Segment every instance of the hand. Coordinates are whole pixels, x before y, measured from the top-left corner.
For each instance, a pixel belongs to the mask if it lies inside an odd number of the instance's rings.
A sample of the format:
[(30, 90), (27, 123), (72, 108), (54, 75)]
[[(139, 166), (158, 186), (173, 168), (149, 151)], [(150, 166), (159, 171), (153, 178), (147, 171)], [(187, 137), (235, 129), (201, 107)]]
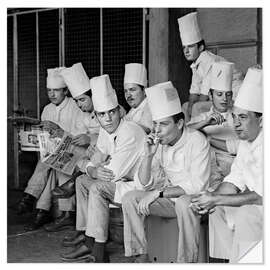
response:
[(148, 136), (145, 142), (144, 148), (145, 150), (145, 155), (150, 156), (154, 156), (155, 152), (156, 153), (159, 143), (154, 143), (155, 134), (152, 131)]
[(90, 137), (85, 134), (80, 134), (76, 136), (75, 136), (72, 141), (72, 144), (79, 146), (87, 146), (89, 145), (91, 140)]
[(112, 181), (114, 179), (115, 175), (114, 175), (112, 170), (109, 169), (104, 167), (104, 166), (109, 164), (111, 159), (109, 156), (108, 159), (105, 161), (101, 163), (95, 168), (93, 169), (92, 176), (100, 180), (107, 181)]
[(145, 198), (144, 196), (140, 201), (137, 206), (137, 213), (143, 215), (143, 216), (147, 216), (150, 215), (149, 207), (151, 203), (153, 203), (159, 196), (159, 192), (158, 190), (154, 190), (152, 191), (146, 192)]
[(224, 122), (226, 121), (224, 117), (219, 113), (214, 112), (214, 113), (211, 114), (208, 119), (208, 125), (220, 125)]
[(48, 131), (53, 130), (61, 129), (60, 126), (55, 123), (51, 121), (45, 120), (46, 121), (42, 121), (39, 126), (43, 127), (43, 129)]
[(49, 131), (50, 135), (50, 138), (54, 138), (59, 137), (57, 138), (62, 138), (64, 134), (64, 130), (59, 127), (58, 129), (52, 130)]
[(210, 192), (206, 191), (204, 191), (200, 193), (192, 198), (191, 201), (192, 204), (196, 205), (196, 208), (199, 209), (198, 212), (200, 214), (204, 214), (204, 213), (209, 211), (215, 207), (216, 205), (216, 198), (214, 194)]

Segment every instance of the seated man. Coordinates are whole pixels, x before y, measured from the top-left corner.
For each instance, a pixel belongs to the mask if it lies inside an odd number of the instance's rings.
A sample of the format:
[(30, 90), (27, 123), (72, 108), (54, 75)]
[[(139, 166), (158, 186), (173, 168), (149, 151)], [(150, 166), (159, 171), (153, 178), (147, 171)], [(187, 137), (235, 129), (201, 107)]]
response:
[(205, 137), (199, 131), (184, 127), (184, 115), (181, 110), (180, 100), (177, 91), (173, 86), (171, 82), (165, 82), (146, 89), (146, 94), (152, 115), (155, 132), (148, 135), (148, 139), (145, 145), (145, 150), (141, 164), (135, 178), (142, 186), (146, 190), (137, 190), (128, 192), (122, 199), (122, 205), (124, 220), (124, 234), (125, 256), (137, 256), (135, 262), (147, 262), (147, 242), (144, 227), (144, 221), (146, 216), (153, 215), (172, 218), (177, 217), (179, 229), (178, 242), (178, 262), (188, 262), (195, 261), (198, 259), (190, 257), (185, 258), (181, 255), (189, 248), (186, 243), (188, 236), (183, 234), (181, 227), (183, 222), (181, 214), (181, 197), (185, 194), (191, 194), (199, 192), (208, 187), (208, 181), (210, 174), (210, 147)]
[(86, 258), (98, 262), (107, 262), (108, 258), (104, 251), (105, 246), (108, 236), (109, 214), (109, 202), (121, 204), (121, 198), (126, 192), (135, 188), (136, 184), (133, 180), (134, 175), (139, 163), (140, 155), (142, 154), (145, 137), (145, 132), (140, 126), (133, 122), (121, 119), (118, 101), (115, 91), (112, 87), (108, 75), (103, 75), (91, 79), (92, 98), (95, 112), (101, 127), (96, 147), (97, 149), (86, 168), (87, 175), (80, 176), (76, 181), (77, 216), (76, 225), (78, 236), (72, 243), (76, 244), (84, 242), (69, 253), (61, 255), (64, 261), (79, 261)]
[(144, 129), (146, 133), (150, 133), (152, 126), (152, 120), (150, 111), (145, 94), (144, 89), (147, 85), (147, 72), (145, 66), (141, 64), (135, 63), (125, 64), (124, 86), (124, 90), (125, 96), (127, 102), (131, 108), (127, 115), (125, 117), (126, 120), (134, 121), (138, 124)]
[(224, 180), (215, 191), (202, 193), (192, 199), (192, 208), (200, 214), (203, 214), (209, 211), (214, 213), (209, 215), (209, 226), (210, 256), (215, 258), (228, 259), (232, 263), (236, 263), (253, 247), (262, 240), (263, 234), (263, 174), (263, 156), (262, 111), (262, 70), (250, 68), (247, 73), (235, 102), (233, 110), (234, 127), (240, 142), (237, 155), (232, 165), (231, 172)]
[[(188, 103), (183, 104), (183, 111), (186, 117), (186, 121), (188, 122), (192, 116), (196, 116), (203, 110), (204, 112), (209, 110), (211, 106), (211, 102), (208, 102), (208, 92), (210, 88), (211, 69), (214, 62), (223, 61), (227, 61), (222, 57), (214, 54), (209, 51), (205, 50), (205, 43), (202, 37), (199, 26), (197, 16), (197, 12), (192, 12), (178, 19), (180, 36), (182, 43), (184, 55), (187, 61), (192, 61), (191, 67), (192, 71), (192, 82), (191, 82), (189, 99)], [(233, 71), (233, 83), (232, 87), (233, 95), (233, 101), (236, 98), (239, 87), (240, 87), (243, 76), (242, 72), (234, 68)]]
[(202, 131), (207, 137), (210, 143), (212, 159), (212, 165), (210, 185), (213, 190), (224, 178), (230, 171), (231, 165), (236, 155), (239, 142), (239, 140), (234, 130), (231, 112), (232, 107), (232, 78), (233, 64), (228, 62), (218, 62), (213, 64), (212, 69), (211, 81), (209, 93), (209, 97), (212, 103), (212, 106), (209, 112), (202, 113), (199, 115), (191, 118), (191, 120), (186, 126)]
[[(54, 69), (48, 69), (47, 85), (48, 91), (48, 96), (51, 102), (44, 109), (41, 116), (41, 124), (45, 130), (49, 130), (52, 136), (62, 136), (64, 132), (67, 132), (75, 135), (86, 133), (87, 127), (81, 123), (85, 116), (83, 112), (79, 109), (73, 99), (66, 96), (68, 92), (66, 85), (59, 73), (59, 72), (65, 68), (58, 68)], [(48, 210), (50, 209), (51, 201), (51, 196), (50, 192), (51, 188), (51, 183), (56, 183), (56, 171), (39, 161), (34, 173), (29, 181), (25, 190), (25, 194), (18, 207), (19, 213), (23, 213), (28, 211), (32, 211), (35, 201), (38, 200), (36, 206), (38, 210), (34, 220), (28, 227), (28, 229), (35, 229), (50, 221), (50, 216)], [(59, 208), (64, 211), (68, 218), (69, 211), (72, 210), (72, 205), (71, 201), (69, 202), (61, 200), (59, 203)], [(75, 142), (76, 145), (80, 145), (80, 142)]]

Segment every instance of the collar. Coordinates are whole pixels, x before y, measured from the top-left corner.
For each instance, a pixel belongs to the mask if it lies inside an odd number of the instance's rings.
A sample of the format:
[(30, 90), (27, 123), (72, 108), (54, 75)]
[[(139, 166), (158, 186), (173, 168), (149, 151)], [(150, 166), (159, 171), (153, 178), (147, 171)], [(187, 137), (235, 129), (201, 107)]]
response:
[(61, 111), (64, 107), (66, 107), (69, 102), (69, 98), (68, 97), (64, 97), (66, 98), (62, 101), (62, 103), (57, 106), (53, 104), (55, 107), (57, 111)]
[(201, 52), (199, 56), (196, 60), (196, 61), (191, 64), (190, 67), (190, 68), (194, 70), (198, 69), (199, 65), (204, 66), (204, 64), (207, 70), (209, 68), (209, 66), (213, 60), (210, 58), (213, 58), (209, 56), (211, 56), (209, 52), (205, 50), (206, 51)]
[(121, 119), (119, 124), (117, 128), (114, 133), (109, 134), (104, 128), (104, 130), (108, 137), (111, 142), (114, 142), (116, 137), (117, 137), (118, 134), (120, 129), (121, 129), (122, 126), (124, 121), (125, 120)]
[(131, 108), (131, 111), (137, 111), (142, 109), (146, 106), (147, 102), (147, 98), (145, 97), (143, 101), (141, 102), (137, 108)]
[[(228, 110), (227, 111), (223, 113), (216, 111), (216, 112), (220, 114), (221, 114), (226, 120), (231, 113), (231, 110), (230, 109)], [(213, 105), (212, 105), (208, 113), (211, 114), (215, 112)]]
[(186, 144), (187, 136), (187, 128), (185, 127), (183, 127), (183, 131), (182, 135), (179, 139), (175, 144), (171, 146), (170, 145), (166, 145), (162, 146), (165, 147), (163, 148), (167, 150), (175, 148), (182, 147)]

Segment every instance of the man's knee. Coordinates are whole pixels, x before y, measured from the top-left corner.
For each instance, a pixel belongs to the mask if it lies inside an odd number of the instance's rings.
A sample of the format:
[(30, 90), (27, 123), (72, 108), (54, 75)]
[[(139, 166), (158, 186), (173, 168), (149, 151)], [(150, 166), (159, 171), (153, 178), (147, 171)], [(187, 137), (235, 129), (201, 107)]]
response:
[(137, 204), (138, 198), (141, 196), (139, 196), (141, 192), (139, 192), (135, 190), (131, 191), (128, 191), (122, 198), (122, 207), (125, 208), (126, 208), (131, 205)]

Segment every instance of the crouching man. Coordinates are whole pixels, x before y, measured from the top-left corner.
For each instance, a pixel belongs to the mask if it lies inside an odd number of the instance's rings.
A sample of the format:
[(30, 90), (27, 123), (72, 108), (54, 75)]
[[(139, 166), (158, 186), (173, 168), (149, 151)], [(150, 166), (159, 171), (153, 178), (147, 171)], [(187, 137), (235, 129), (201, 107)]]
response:
[(76, 245), (75, 249), (68, 253), (62, 255), (63, 261), (80, 261), (85, 259), (96, 262), (108, 262), (108, 257), (104, 249), (108, 236), (109, 214), (109, 203), (121, 203), (121, 198), (125, 192), (135, 189), (135, 183), (133, 180), (135, 172), (138, 168), (140, 156), (142, 156), (145, 138), (145, 132), (140, 126), (133, 122), (121, 119), (118, 101), (115, 91), (112, 87), (108, 75), (103, 75), (91, 79), (92, 98), (95, 112), (101, 127), (96, 146), (97, 150), (93, 155), (89, 163), (86, 167), (87, 175), (83, 175), (76, 179), (76, 185), (77, 212), (76, 221), (76, 227), (78, 234), (76, 238), (72, 240), (69, 246)]
[(262, 204), (263, 188), (263, 145), (262, 122), (262, 70), (251, 68), (248, 71), (235, 102), (233, 112), (234, 126), (237, 134), (241, 141), (240, 142), (237, 155), (232, 165), (230, 174), (224, 180), (214, 192), (205, 192), (192, 199), (193, 208), (198, 210), (200, 214), (210, 211), (214, 211), (209, 217), (210, 257), (225, 259), (229, 259), (230, 263), (236, 263), (253, 247), (262, 240), (263, 224), (263, 208)]
[[(177, 91), (173, 86), (171, 82), (165, 82), (146, 89), (146, 94), (152, 115), (155, 132), (149, 134), (146, 142), (144, 155), (138, 171), (135, 177), (141, 184), (145, 190), (141, 190), (131, 191), (124, 195), (122, 201), (122, 205), (124, 220), (124, 234), (125, 256), (136, 256), (135, 262), (148, 262), (147, 249), (147, 242), (144, 227), (145, 216), (154, 215), (165, 217), (177, 217), (179, 229), (178, 244), (178, 262), (194, 262), (198, 258), (189, 256), (189, 250), (194, 247), (194, 243), (189, 242), (189, 234), (183, 235), (182, 224), (185, 217), (182, 213), (182, 207), (191, 211), (187, 206), (182, 204), (182, 196), (199, 192), (208, 186), (208, 181), (210, 174), (210, 148), (206, 138), (198, 131), (184, 127), (184, 115), (181, 110), (181, 104)], [(191, 225), (188, 233), (193, 234)]]

